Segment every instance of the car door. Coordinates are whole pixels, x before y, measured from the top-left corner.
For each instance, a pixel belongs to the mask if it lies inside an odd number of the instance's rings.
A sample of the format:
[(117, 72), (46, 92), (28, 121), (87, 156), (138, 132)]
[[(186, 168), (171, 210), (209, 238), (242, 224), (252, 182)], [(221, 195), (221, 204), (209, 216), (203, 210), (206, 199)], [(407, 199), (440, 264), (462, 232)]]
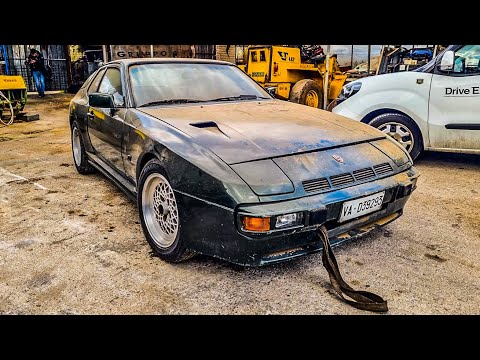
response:
[[(438, 59), (431, 82), (429, 109), (429, 135), (431, 147), (468, 150), (480, 150), (480, 45), (461, 45), (455, 48), (452, 59), (453, 63), (448, 67), (445, 60), (442, 66), (442, 58)], [(446, 52), (441, 56), (445, 57), (453, 55)]]
[(94, 149), (96, 155), (117, 171), (123, 174), (124, 169), (121, 151), (124, 126), (124, 117), (126, 111), (124, 97), (124, 86), (121, 74), (121, 69), (115, 66), (107, 67), (107, 69), (98, 87), (97, 93), (112, 94), (114, 98), (115, 108), (113, 109), (107, 108), (89, 107), (88, 122), (88, 131), (91, 143)]
[[(88, 119), (87, 114), (89, 113), (90, 109), (88, 101), (88, 96), (89, 94), (97, 91), (101, 80), (105, 72), (105, 69), (100, 69), (96, 74), (92, 75), (93, 79), (88, 78), (89, 83), (86, 89), (86, 95), (84, 94), (76, 99), (74, 104), (75, 108), (75, 114), (79, 119), (81, 124), (85, 124), (87, 127)], [(90, 146), (88, 145), (86, 150), (91, 151)], [(88, 140), (87, 142), (89, 145), (90, 143)]]

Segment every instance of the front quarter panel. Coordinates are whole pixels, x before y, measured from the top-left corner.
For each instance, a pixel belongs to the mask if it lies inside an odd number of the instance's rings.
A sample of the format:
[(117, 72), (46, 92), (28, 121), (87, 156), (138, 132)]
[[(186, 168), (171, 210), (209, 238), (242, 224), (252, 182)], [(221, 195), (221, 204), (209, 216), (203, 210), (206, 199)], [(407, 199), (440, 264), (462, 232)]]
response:
[(332, 112), (361, 122), (366, 116), (375, 111), (386, 109), (396, 110), (407, 115), (415, 121), (419, 127), (424, 138), (424, 143), (428, 145), (428, 108), (430, 88), (432, 74), (417, 72), (401, 72), (403, 73), (386, 74), (374, 76), (359, 80), (362, 84), (360, 91), (346, 100), (334, 107)]
[(127, 128), (125, 134), (124, 162), (127, 175), (135, 185), (145, 160), (154, 155), (162, 164), (174, 189), (185, 194), (223, 206), (233, 209), (240, 203), (258, 203), (258, 198), (247, 185), (232, 169), (213, 153), (199, 145), (192, 138), (158, 119), (133, 108), (127, 111), (125, 124)]

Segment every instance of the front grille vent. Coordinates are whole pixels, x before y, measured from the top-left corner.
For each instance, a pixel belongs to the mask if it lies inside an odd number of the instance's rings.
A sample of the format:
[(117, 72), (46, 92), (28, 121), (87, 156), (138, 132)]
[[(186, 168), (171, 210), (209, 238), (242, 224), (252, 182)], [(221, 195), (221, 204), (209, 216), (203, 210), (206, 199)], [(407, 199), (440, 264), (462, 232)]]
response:
[(375, 165), (374, 167), (375, 173), (376, 171), (377, 176), (381, 176), (391, 172), (393, 171), (392, 166), (388, 163), (381, 163), (383, 164)]
[(371, 167), (356, 170), (351, 173), (346, 173), (330, 176), (329, 179), (325, 177), (323, 178), (303, 181), (302, 184), (305, 192), (312, 193), (332, 189), (332, 187), (341, 187), (371, 179), (391, 173), (393, 170), (392, 166), (388, 163), (384, 163), (373, 166), (373, 170)]
[(357, 170), (353, 172), (353, 174), (355, 178), (356, 181), (360, 181), (372, 178), (376, 177), (375, 176), (375, 174), (372, 168), (366, 168), (358, 170)]
[(303, 187), (306, 192), (315, 192), (330, 189), (330, 185), (327, 179), (325, 178), (320, 178), (322, 179), (309, 180), (302, 182)]
[(330, 177), (330, 179), (332, 183), (333, 186), (338, 187), (336, 186), (341, 186), (349, 184), (356, 182), (355, 181), (351, 173), (343, 173), (345, 174), (335, 175)]

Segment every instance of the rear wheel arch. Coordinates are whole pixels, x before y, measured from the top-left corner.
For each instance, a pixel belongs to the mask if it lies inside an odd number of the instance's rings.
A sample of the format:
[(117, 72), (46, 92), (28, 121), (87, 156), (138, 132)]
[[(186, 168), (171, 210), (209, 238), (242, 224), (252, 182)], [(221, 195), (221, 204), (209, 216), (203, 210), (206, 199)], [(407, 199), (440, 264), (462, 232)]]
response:
[(72, 152), (74, 164), (77, 170), (81, 174), (89, 174), (95, 172), (96, 170), (89, 162), (89, 160), (86, 151), (83, 137), (77, 121), (74, 119), (71, 123), (71, 138)]
[(76, 116), (73, 114), (69, 114), (70, 129), (72, 127), (73, 121), (77, 120), (76, 119)]

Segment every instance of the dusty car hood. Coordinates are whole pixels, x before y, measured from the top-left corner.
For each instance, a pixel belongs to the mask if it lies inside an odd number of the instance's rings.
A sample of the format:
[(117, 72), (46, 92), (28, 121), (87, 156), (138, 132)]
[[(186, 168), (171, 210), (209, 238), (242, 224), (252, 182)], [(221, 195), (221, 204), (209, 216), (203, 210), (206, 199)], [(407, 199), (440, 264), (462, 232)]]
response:
[(385, 137), (381, 132), (365, 124), (328, 112), (306, 106), (279, 100), (267, 101), (245, 101), (222, 103), (214, 103), (174, 106), (164, 106), (151, 108), (138, 109), (165, 122), (191, 136), (200, 144), (209, 149), (229, 164), (239, 163), (254, 160), (277, 157), (292, 154), (347, 145)]

